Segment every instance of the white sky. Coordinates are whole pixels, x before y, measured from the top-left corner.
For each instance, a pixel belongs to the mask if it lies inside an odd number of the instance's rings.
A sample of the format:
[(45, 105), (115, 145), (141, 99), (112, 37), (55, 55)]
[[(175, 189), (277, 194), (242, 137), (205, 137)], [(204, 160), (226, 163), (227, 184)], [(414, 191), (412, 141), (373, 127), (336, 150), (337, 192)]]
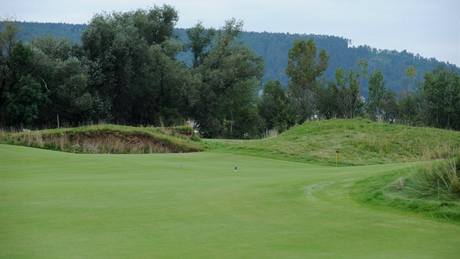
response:
[(95, 13), (106, 11), (125, 11), (150, 7), (154, 5), (170, 4), (178, 10), (180, 19), (177, 27), (190, 27), (200, 20), (207, 26), (221, 27), (225, 19), (233, 17), (244, 20), (245, 30), (258, 31), (325, 34), (340, 36), (351, 39), (354, 45), (366, 44), (378, 48), (402, 50), (420, 54), (425, 57), (434, 57), (460, 66), (460, 0), (302, 0), (183, 0), (39, 0), (0, 0), (0, 17), (26, 21), (81, 23), (87, 23)]

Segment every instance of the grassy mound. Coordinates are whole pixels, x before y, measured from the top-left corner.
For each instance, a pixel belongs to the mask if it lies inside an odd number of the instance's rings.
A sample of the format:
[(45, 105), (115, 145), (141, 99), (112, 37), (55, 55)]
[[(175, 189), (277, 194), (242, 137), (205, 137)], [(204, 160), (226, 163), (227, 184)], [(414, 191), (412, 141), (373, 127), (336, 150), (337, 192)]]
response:
[(408, 170), (400, 171), (395, 173), (382, 176), (374, 176), (360, 181), (355, 184), (351, 195), (359, 201), (374, 205), (392, 207), (416, 212), (440, 219), (452, 221), (460, 223), (460, 161), (458, 158), (441, 161), (438, 161)]
[(196, 142), (192, 141), (192, 130), (185, 127), (168, 128), (138, 127), (105, 124), (101, 125), (96, 125), (71, 128), (64, 128), (22, 132), (3, 132), (0, 136), (0, 141), (4, 143), (42, 148), (56, 150), (79, 153), (166, 153), (193, 152), (202, 150), (201, 146)]
[(336, 151), (339, 150), (338, 157), (338, 163), (342, 165), (361, 165), (413, 161), (443, 158), (460, 148), (460, 132), (422, 127), (412, 127), (408, 126), (374, 122), (363, 119), (341, 120), (314, 121), (307, 122), (302, 125), (296, 126), (278, 136), (259, 140), (206, 140), (208, 148), (219, 151), (227, 151), (294, 161), (317, 162), (336, 164)]

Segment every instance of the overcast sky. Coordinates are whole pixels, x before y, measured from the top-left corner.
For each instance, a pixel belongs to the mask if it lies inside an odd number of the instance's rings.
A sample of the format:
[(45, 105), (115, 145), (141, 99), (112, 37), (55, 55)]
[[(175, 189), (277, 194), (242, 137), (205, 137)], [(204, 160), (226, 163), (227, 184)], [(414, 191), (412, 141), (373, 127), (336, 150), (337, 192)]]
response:
[(336, 35), (351, 39), (354, 45), (366, 44), (378, 48), (402, 50), (420, 54), (425, 57), (434, 57), (460, 66), (460, 0), (69, 0), (0, 0), (0, 17), (18, 20), (48, 22), (87, 23), (95, 13), (106, 11), (125, 11), (165, 4), (169, 4), (175, 7), (179, 13), (178, 27), (190, 27), (200, 19), (206, 26), (221, 27), (225, 20), (232, 17), (244, 20), (245, 25), (244, 30), (255, 31), (305, 33)]

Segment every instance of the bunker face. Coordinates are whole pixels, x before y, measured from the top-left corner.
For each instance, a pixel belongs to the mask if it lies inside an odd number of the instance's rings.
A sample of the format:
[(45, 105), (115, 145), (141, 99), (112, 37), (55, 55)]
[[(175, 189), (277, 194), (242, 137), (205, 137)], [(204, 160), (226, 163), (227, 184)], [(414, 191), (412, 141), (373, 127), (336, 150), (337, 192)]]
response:
[[(354, 202), (348, 195), (353, 182), (368, 176), (387, 172), (409, 166), (405, 164), (339, 168), (319, 166), (243, 156), (209, 153), (134, 155), (80, 155), (14, 146), (0, 145), (0, 258), (127, 258), (179, 257), (184, 258), (322, 258), (458, 258), (460, 251), (460, 226), (433, 220), (413, 214), (390, 209), (374, 208)], [(235, 162), (239, 168), (238, 174), (233, 173)]]
[(9, 134), (4, 143), (15, 144), (34, 147), (78, 153), (106, 153), (123, 154), (164, 153), (171, 153), (194, 152), (200, 151), (201, 147), (189, 140), (189, 137), (181, 137), (174, 135), (161, 133), (159, 128), (137, 128), (126, 126), (108, 125), (89, 126), (76, 128), (45, 130), (43, 131), (23, 132)]

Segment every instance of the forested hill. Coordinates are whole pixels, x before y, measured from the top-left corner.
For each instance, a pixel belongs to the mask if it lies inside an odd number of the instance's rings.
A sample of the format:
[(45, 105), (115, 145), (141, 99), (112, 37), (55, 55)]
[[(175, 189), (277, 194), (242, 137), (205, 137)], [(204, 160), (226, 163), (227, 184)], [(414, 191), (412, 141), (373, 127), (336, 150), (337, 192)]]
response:
[[(335, 36), (313, 35), (281, 33), (253, 32), (244, 32), (241, 37), (241, 40), (256, 53), (263, 58), (265, 64), (264, 81), (272, 79), (279, 79), (285, 86), (287, 83), (287, 77), (285, 73), (285, 69), (287, 62), (288, 51), (292, 46), (293, 42), (297, 40), (314, 38), (318, 47), (326, 49), (330, 57), (329, 65), (326, 75), (326, 79), (333, 79), (337, 68), (351, 69), (358, 70), (358, 62), (363, 59), (368, 61), (370, 71), (377, 69), (383, 72), (386, 84), (390, 88), (397, 91), (404, 88), (408, 81), (405, 71), (408, 66), (415, 66), (417, 73), (417, 79), (421, 80), (425, 72), (430, 71), (444, 63), (432, 58), (429, 59), (403, 51), (402, 52), (385, 50), (379, 50), (365, 46), (353, 47), (349, 46), (349, 40)], [(45, 23), (18, 22), (17, 24), (20, 30), (19, 35), (20, 39), (27, 42), (31, 40), (35, 37), (47, 35), (63, 38), (67, 38), (74, 42), (80, 42), (80, 35), (87, 25), (79, 24)], [(187, 40), (185, 29), (176, 29), (177, 37), (183, 41)], [(179, 56), (179, 58), (187, 63), (191, 63), (191, 55), (186, 53)], [(451, 68), (460, 73), (460, 69), (454, 65), (448, 64)], [(367, 88), (363, 84), (362, 89), (364, 95), (367, 95)]]

